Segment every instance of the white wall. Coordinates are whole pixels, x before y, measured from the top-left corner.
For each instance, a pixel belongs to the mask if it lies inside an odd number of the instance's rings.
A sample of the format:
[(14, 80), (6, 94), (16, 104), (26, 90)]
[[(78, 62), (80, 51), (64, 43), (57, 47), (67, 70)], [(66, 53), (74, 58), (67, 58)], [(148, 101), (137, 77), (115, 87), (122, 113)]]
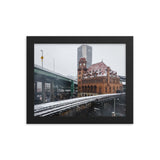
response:
[[(159, 90), (160, 92), (159, 82), (160, 78), (159, 74), (160, 36), (160, 30), (159, 17), (160, 13), (158, 0), (139, 0), (135, 1), (123, 0), (101, 0), (95, 1), (83, 0), (79, 1), (71, 0), (55, 0), (57, 1), (49, 0), (29, 0), (25, 1), (19, 0), (6, 0), (0, 2), (0, 66), (1, 70), (0, 87), (0, 113), (0, 121), (1, 125), (0, 138), (0, 159), (5, 160), (9, 160), (13, 159), (20, 160), (39, 159), (37, 160), (62, 159), (76, 160), (91, 159), (112, 159), (116, 160), (155, 159), (160, 159), (159, 151), (160, 135), (159, 127), (160, 118)], [(83, 35), (90, 36), (94, 35), (99, 36), (123, 36), (134, 35), (134, 125), (26, 125), (26, 37), (27, 35), (40, 36), (52, 36)]]

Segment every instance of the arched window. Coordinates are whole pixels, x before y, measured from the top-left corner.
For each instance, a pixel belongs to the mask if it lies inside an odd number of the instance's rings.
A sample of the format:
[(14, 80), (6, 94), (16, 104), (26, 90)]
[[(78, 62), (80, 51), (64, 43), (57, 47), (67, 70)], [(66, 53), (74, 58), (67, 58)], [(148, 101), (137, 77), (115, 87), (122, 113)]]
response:
[(82, 86), (82, 92), (84, 92), (84, 86)]
[(101, 95), (102, 90), (101, 86), (100, 88), (99, 86), (99, 92)]
[(85, 92), (87, 92), (87, 86), (85, 86)]
[(91, 90), (89, 91), (93, 92), (93, 86), (91, 86)]
[(90, 86), (88, 84), (88, 89), (87, 91), (89, 94), (90, 90)]
[(94, 87), (94, 93), (98, 92), (97, 91), (97, 87), (95, 85)]
[(107, 87), (105, 87), (105, 91), (107, 94)]
[(115, 86), (113, 86), (113, 92), (115, 92)]

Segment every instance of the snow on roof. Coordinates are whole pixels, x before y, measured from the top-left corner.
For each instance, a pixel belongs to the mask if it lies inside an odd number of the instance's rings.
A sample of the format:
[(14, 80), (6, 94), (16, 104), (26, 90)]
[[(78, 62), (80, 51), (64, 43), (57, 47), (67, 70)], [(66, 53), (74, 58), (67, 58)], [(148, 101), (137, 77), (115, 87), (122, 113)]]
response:
[(98, 70), (96, 71), (101, 70), (101, 72), (106, 70), (107, 69), (107, 65), (102, 62), (98, 62), (100, 63), (92, 64), (88, 69), (88, 71), (95, 71)]
[(86, 61), (86, 58), (85, 57), (81, 57), (79, 61)]
[(93, 64), (89, 67), (86, 73), (85, 75), (84, 73), (84, 78), (86, 79), (87, 78), (91, 78), (95, 76), (96, 73), (96, 76), (100, 77), (103, 76), (107, 76), (107, 65), (106, 65), (102, 62), (98, 62), (100, 63)]
[[(108, 66), (102, 61), (101, 62), (93, 64), (89, 67), (86, 73), (85, 73), (83, 78), (85, 79), (93, 77), (95, 77), (95, 74), (98, 78), (99, 77), (107, 76), (107, 70)], [(111, 76), (116, 77), (117, 76), (117, 72), (110, 69), (110, 72)]]

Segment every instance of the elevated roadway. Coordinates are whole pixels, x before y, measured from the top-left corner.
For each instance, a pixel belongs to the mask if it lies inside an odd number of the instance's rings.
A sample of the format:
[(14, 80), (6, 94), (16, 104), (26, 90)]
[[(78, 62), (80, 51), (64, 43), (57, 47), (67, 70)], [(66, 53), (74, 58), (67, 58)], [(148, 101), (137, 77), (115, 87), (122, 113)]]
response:
[(126, 93), (117, 93), (113, 94), (105, 94), (93, 96), (83, 97), (70, 99), (47, 103), (36, 105), (34, 107), (34, 116), (44, 117), (47, 116), (52, 115), (58, 113), (64, 112), (64, 111), (68, 110), (82, 106), (87, 105), (92, 102), (99, 101), (105, 101), (110, 99), (114, 99), (113, 100), (125, 94)]

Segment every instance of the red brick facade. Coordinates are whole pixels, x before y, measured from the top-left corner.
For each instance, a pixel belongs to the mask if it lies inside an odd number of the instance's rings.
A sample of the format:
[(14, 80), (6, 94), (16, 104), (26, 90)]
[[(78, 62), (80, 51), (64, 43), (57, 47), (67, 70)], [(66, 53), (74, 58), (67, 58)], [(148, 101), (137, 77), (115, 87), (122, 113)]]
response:
[(117, 75), (117, 73), (111, 70), (109, 66), (107, 66), (102, 62), (91, 65), (87, 70), (86, 65), (86, 60), (85, 58), (81, 58), (79, 62), (78, 73), (78, 95), (79, 97), (84, 96), (90, 96), (100, 94), (115, 93), (122, 90), (122, 85), (120, 81), (120, 79)]

